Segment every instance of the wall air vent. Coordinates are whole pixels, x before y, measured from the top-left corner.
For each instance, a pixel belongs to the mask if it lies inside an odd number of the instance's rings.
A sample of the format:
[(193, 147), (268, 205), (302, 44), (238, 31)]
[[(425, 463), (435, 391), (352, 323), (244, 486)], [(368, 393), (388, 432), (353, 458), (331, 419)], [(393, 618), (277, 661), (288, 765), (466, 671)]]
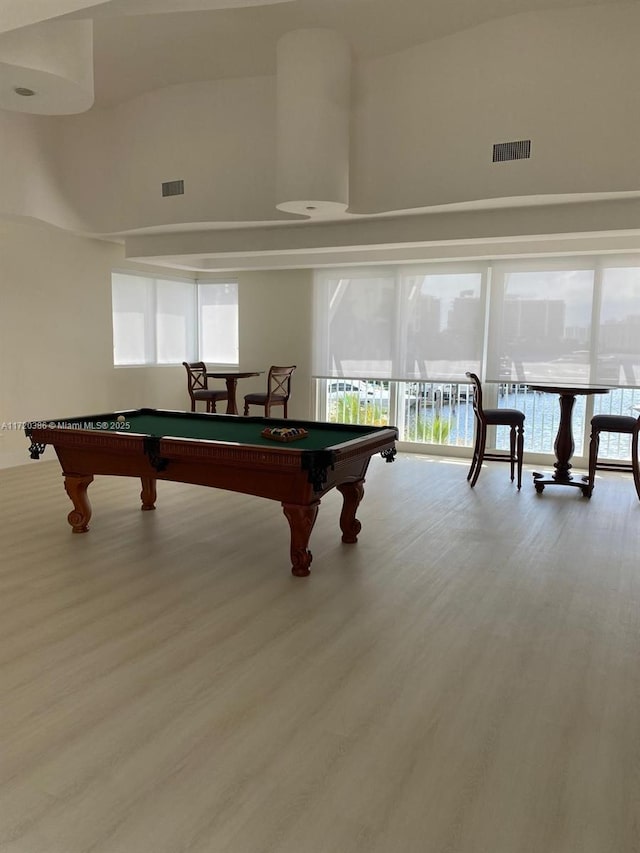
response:
[(493, 162), (501, 162), (522, 159), (528, 159), (531, 155), (531, 140), (523, 140), (504, 143), (494, 144), (493, 149)]
[(162, 197), (180, 195), (184, 194), (184, 180), (175, 180), (177, 181), (162, 182)]

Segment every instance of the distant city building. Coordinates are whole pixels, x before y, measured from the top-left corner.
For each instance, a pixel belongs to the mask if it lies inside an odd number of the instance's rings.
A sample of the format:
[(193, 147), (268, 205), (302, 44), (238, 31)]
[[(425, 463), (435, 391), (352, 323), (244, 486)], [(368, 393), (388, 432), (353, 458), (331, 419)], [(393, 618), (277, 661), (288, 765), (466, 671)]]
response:
[(553, 341), (562, 342), (565, 338), (565, 325), (566, 305), (564, 300), (544, 300), (507, 297), (504, 302), (503, 327), (507, 336), (513, 340)]
[(622, 320), (602, 324), (599, 331), (599, 349), (601, 353), (640, 353), (640, 315), (631, 315)]

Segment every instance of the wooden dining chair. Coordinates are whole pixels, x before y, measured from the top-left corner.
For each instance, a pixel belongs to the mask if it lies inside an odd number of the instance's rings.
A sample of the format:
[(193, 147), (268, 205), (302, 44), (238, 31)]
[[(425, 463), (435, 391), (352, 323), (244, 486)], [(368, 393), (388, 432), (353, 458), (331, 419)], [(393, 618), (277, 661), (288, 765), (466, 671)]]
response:
[(208, 388), (208, 381), (205, 362), (188, 363), (183, 361), (183, 365), (187, 371), (188, 385), (188, 390), (191, 402), (191, 411), (195, 413), (197, 402), (206, 402), (206, 413), (215, 413), (217, 402), (225, 401), (229, 398), (226, 390), (216, 390)]
[[(640, 431), (640, 417), (608, 414), (594, 415), (591, 421), (591, 434), (589, 452), (588, 486), (587, 497), (591, 496), (595, 483), (595, 475), (597, 470), (604, 470), (632, 472), (635, 486), (638, 497), (640, 500), (640, 463), (638, 457), (638, 438)], [(610, 433), (626, 434), (631, 436), (631, 460), (598, 460), (600, 436), (601, 432)]]
[(291, 378), (296, 366), (274, 366), (269, 369), (266, 393), (252, 393), (244, 396), (244, 415), (248, 415), (250, 405), (256, 405), (264, 407), (266, 417), (270, 417), (271, 409), (275, 407), (283, 407), (283, 417), (288, 418), (288, 402), (291, 391)]
[[(524, 438), (524, 428), (525, 414), (521, 410), (506, 408), (488, 409), (483, 407), (482, 388), (479, 378), (475, 373), (467, 372), (466, 375), (469, 379), (472, 386), (473, 396), (472, 402), (475, 419), (475, 441), (471, 466), (467, 478), (472, 488), (476, 484), (484, 460), (499, 461), (508, 461), (510, 465), (511, 480), (513, 483), (515, 470), (517, 465), (517, 489), (521, 490)], [(510, 448), (509, 453), (494, 451), (486, 452), (487, 426), (508, 426), (510, 430)]]

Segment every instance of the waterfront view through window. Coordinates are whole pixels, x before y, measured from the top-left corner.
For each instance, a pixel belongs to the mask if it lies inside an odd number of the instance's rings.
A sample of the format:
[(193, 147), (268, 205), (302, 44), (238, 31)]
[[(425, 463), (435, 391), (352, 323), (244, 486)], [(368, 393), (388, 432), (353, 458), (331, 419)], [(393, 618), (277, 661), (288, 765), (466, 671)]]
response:
[[(318, 382), (318, 407), (322, 418), (332, 422), (361, 423), (398, 426), (401, 441), (418, 445), (436, 445), (432, 448), (473, 447), (474, 417), (471, 402), (471, 387), (465, 383), (407, 383), (340, 379)], [(560, 417), (558, 396), (529, 389), (527, 385), (509, 384), (486, 384), (485, 388), (486, 404), (497, 407), (516, 408), (525, 412), (525, 451), (551, 455)], [(573, 426), (576, 456), (586, 455), (589, 437), (589, 421), (593, 414), (640, 415), (640, 389), (613, 388), (608, 394), (576, 397), (573, 415)], [(602, 434), (600, 454), (603, 458), (628, 459), (630, 451), (629, 436), (617, 434)], [(506, 426), (496, 429), (495, 444), (496, 449), (507, 449), (509, 437)]]
[[(577, 395), (572, 416), (576, 457), (586, 455), (591, 417), (599, 413), (640, 415), (640, 259), (636, 256), (579, 257), (318, 271), (315, 278), (314, 351), (313, 375), (317, 382), (317, 417), (348, 422), (391, 423), (399, 428), (401, 440), (418, 445), (471, 448), (475, 423), (465, 373), (470, 370), (482, 377), (486, 406), (517, 408), (525, 412), (525, 451), (551, 455), (560, 417), (558, 395), (533, 390), (533, 385), (606, 386), (610, 393), (599, 395)], [(615, 459), (628, 457), (628, 437), (603, 434), (600, 454)], [(498, 450), (506, 446), (507, 435), (503, 427), (488, 437)]]

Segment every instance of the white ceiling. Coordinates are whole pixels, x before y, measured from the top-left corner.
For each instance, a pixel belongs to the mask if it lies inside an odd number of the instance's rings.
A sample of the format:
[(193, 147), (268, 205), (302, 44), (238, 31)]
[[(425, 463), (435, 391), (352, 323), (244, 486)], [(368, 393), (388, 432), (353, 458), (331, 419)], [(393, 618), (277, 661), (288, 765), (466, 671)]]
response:
[[(574, 7), (619, 5), (621, 0), (0, 0), (0, 34), (48, 20), (93, 20), (93, 40), (95, 107), (115, 106), (144, 93), (174, 85), (225, 78), (276, 75), (276, 45), (281, 36), (296, 29), (325, 27), (342, 33), (352, 47), (355, 63), (390, 54), (497, 19), (529, 11), (556, 10)], [(256, 236), (254, 250), (233, 251), (234, 235), (232, 230), (223, 246), (218, 238), (229, 225), (201, 222), (188, 251), (180, 231), (194, 231), (194, 225), (163, 226), (130, 232), (127, 247), (129, 256), (170, 266), (204, 270), (299, 266), (311, 264), (310, 245), (295, 251), (297, 229), (319, 227), (304, 223), (281, 222), (287, 251), (276, 252)], [(348, 244), (352, 262), (362, 262), (383, 250), (389, 255), (396, 245), (358, 233), (350, 242), (344, 236), (324, 244), (320, 237), (315, 265), (349, 260), (333, 249)], [(585, 201), (584, 197), (557, 199), (543, 197), (518, 200), (523, 217), (541, 216), (540, 222), (515, 224), (511, 238), (503, 218), (496, 224), (495, 234), (483, 235), (498, 240), (498, 235), (513, 240), (518, 233), (542, 234), (550, 215), (538, 213), (532, 205)], [(406, 211), (399, 226), (405, 236), (397, 241), (406, 257), (406, 224), (412, 219), (417, 233), (427, 233), (434, 210)], [(446, 257), (462, 230), (451, 227), (430, 249), (434, 258)], [(637, 203), (637, 191), (628, 200), (593, 199), (602, 206), (602, 233), (611, 231), (611, 204)], [(350, 216), (345, 228), (369, 227), (377, 235), (377, 217), (366, 217), (367, 223), (357, 223), (358, 217)], [(267, 230), (277, 223), (245, 223), (242, 230), (260, 236), (259, 224)], [(468, 238), (468, 256), (473, 257), (480, 251), (474, 239)], [(425, 239), (416, 239), (416, 252), (425, 259)], [(501, 203), (488, 200), (477, 204), (486, 212)], [(460, 211), (474, 212), (474, 202), (459, 205)], [(446, 216), (456, 218), (455, 205), (449, 205)], [(594, 231), (588, 222), (584, 231)]]
[[(592, 5), (613, 5), (620, 0), (113, 0), (71, 13), (66, 17), (91, 17), (94, 21), (94, 71), (96, 106), (114, 105), (144, 92), (170, 85), (221, 78), (274, 74), (276, 69), (276, 42), (284, 34), (295, 29), (309, 27), (326, 27), (342, 32), (351, 44), (356, 59), (381, 56), (498, 18), (530, 10), (553, 9)], [(51, 5), (69, 6), (73, 0), (49, 0)], [(91, 0), (74, 0), (76, 7), (81, 2), (87, 6)], [(24, 10), (25, 0), (2, 0), (19, 3)]]

